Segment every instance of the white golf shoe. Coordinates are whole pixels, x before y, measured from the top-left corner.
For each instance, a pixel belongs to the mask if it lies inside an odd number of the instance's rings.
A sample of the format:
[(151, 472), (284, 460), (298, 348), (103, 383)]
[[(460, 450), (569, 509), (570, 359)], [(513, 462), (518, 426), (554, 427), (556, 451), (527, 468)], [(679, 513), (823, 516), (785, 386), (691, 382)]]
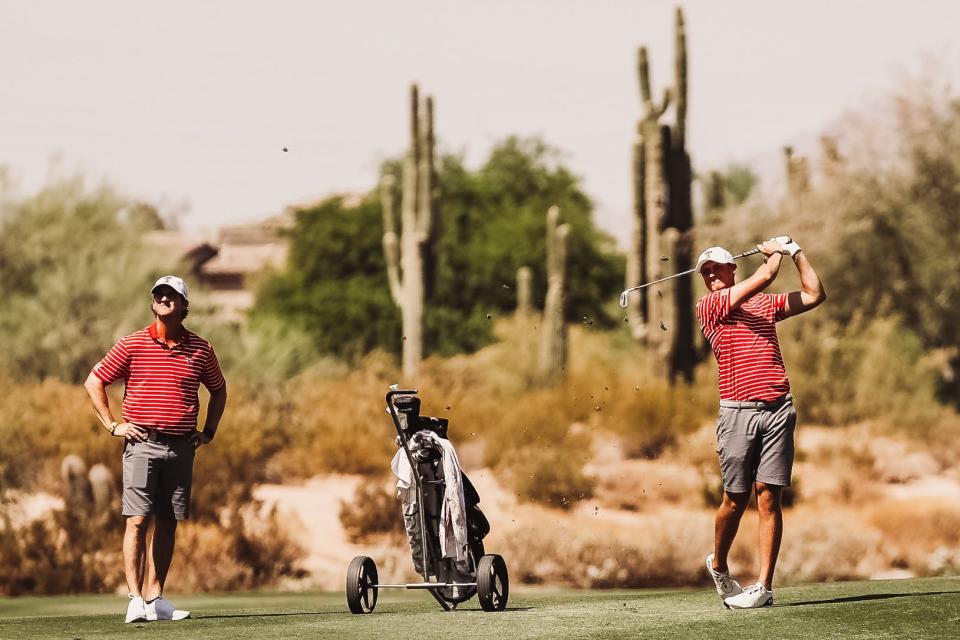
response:
[(145, 622), (147, 618), (145, 603), (142, 597), (131, 594), (128, 594), (129, 598), (128, 606), (125, 619), (125, 623)]
[(151, 621), (179, 621), (190, 617), (190, 612), (176, 609), (170, 601), (161, 596), (153, 601), (145, 604), (146, 614), (146, 620)]
[(763, 584), (759, 582), (749, 586), (744, 590), (740, 594), (726, 598), (724, 601), (727, 606), (732, 609), (745, 609), (765, 607), (773, 604), (773, 591), (766, 589)]
[(718, 594), (724, 599), (740, 594), (742, 589), (738, 582), (732, 578), (728, 572), (718, 572), (713, 569), (713, 565), (714, 553), (707, 554), (705, 563), (707, 571), (713, 580)]

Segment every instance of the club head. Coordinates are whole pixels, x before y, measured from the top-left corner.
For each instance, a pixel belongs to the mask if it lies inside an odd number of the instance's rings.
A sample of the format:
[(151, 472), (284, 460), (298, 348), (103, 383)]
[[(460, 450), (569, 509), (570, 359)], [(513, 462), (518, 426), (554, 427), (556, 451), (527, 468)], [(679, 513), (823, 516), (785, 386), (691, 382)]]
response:
[(628, 305), (628, 291), (623, 291), (620, 296), (619, 301), (619, 306), (625, 309)]

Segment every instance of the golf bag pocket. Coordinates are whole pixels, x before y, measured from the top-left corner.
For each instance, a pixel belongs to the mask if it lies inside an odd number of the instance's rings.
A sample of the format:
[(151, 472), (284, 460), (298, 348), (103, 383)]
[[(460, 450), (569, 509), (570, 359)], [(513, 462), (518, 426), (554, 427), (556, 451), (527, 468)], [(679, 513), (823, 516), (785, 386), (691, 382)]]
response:
[(423, 573), (423, 540), (420, 525), (419, 510), (416, 502), (404, 503), (401, 506), (403, 517), (405, 530), (410, 546), (413, 563), (416, 571), (421, 574)]
[(490, 532), (490, 526), (489, 522), (477, 505), (467, 508), (467, 522), (468, 536), (470, 540), (481, 540)]

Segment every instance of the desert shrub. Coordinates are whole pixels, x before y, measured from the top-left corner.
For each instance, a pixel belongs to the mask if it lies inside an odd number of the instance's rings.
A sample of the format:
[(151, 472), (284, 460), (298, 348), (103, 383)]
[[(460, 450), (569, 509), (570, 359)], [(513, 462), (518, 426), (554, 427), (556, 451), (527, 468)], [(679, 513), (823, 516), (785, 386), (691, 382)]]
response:
[(918, 429), (935, 422), (940, 413), (936, 408), (935, 394), (936, 374), (917, 336), (892, 318), (854, 318), (848, 325), (838, 325), (822, 317), (811, 316), (795, 323), (791, 320), (782, 325), (780, 342), (796, 394), (798, 409), (804, 420), (833, 425), (840, 425), (870, 419), (889, 424), (908, 423)]
[(286, 389), (293, 402), (289, 440), (285, 449), (278, 458), (278, 465), (287, 476), (306, 478), (323, 472), (383, 474), (396, 450), (394, 427), (389, 416), (385, 414), (384, 396), (390, 383), (398, 378), (392, 360), (380, 351), (362, 358), (362, 367), (336, 379), (317, 379), (307, 375), (298, 378)]
[(404, 534), (404, 526), (399, 502), (394, 485), (394, 478), (390, 478), (390, 487), (386, 486), (386, 479), (374, 477), (358, 484), (355, 494), (350, 501), (341, 501), (339, 512), (339, 519), (350, 541), (355, 543), (367, 541), (371, 536), (381, 534)]
[(862, 579), (889, 568), (886, 556), (883, 552), (883, 538), (879, 531), (863, 522), (856, 512), (837, 508), (826, 511), (804, 511), (793, 516), (788, 526), (789, 535), (785, 535), (777, 567), (778, 575), (788, 582), (820, 582), (824, 581)]
[(635, 525), (620, 526), (607, 522), (593, 522), (583, 519), (561, 521), (536, 512), (525, 514), (523, 523), (507, 533), (493, 532), (487, 546), (509, 559), (511, 575), (521, 582), (529, 584), (549, 583), (579, 588), (624, 588), (682, 586), (705, 583), (708, 579), (702, 568), (702, 555), (689, 550), (710, 548), (712, 534), (711, 517), (708, 513), (677, 512), (640, 517)]
[[(0, 399), (0, 439), (4, 443), (0, 450), (0, 490), (22, 487), (59, 493), (58, 470), (61, 459), (68, 454), (77, 454), (90, 466), (96, 463), (103, 463), (114, 472), (119, 474), (121, 441), (110, 436), (94, 416), (85, 393), (80, 385), (67, 384), (51, 378), (40, 382), (19, 382), (0, 376), (5, 392)], [(111, 406), (119, 408), (119, 400), (114, 393)]]
[(178, 527), (176, 552), (168, 581), (179, 591), (220, 591), (257, 588), (274, 584), (281, 578), (299, 578), (305, 575), (299, 564), (306, 551), (294, 539), (274, 509), (264, 511), (257, 500), (243, 506), (223, 523), (197, 522), (185, 523)]
[(679, 436), (688, 434), (699, 428), (704, 419), (703, 410), (696, 403), (695, 394), (686, 388), (672, 388), (663, 383), (630, 386), (621, 382), (617, 387), (617, 400), (609, 403), (603, 418), (609, 429), (621, 436), (628, 457), (653, 459), (659, 457), (665, 449), (676, 442)]
[(579, 502), (593, 496), (594, 479), (583, 472), (583, 457), (567, 447), (547, 447), (526, 447), (512, 450), (505, 455), (498, 466), (501, 476), (514, 491), (520, 500), (534, 502), (564, 509), (570, 509)]
[(873, 506), (868, 510), (867, 519), (884, 537), (885, 549), (893, 564), (910, 570), (918, 575), (957, 575), (960, 571), (960, 508), (946, 501), (928, 499), (922, 500), (887, 501)]
[(673, 505), (695, 508), (701, 506), (701, 473), (688, 465), (665, 460), (593, 460), (587, 469), (595, 478), (594, 502), (601, 507), (633, 511), (642, 511), (659, 508), (665, 505)]
[(122, 519), (118, 511), (101, 514), (77, 514), (60, 509), (16, 528), (0, 506), (0, 594), (7, 595), (101, 592), (110, 592), (116, 589), (123, 579), (121, 554)]

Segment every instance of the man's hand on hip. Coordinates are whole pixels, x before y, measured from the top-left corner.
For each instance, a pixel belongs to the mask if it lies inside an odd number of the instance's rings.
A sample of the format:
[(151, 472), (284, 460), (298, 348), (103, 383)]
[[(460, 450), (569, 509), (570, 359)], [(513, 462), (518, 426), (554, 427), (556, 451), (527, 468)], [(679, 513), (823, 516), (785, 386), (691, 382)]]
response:
[(122, 437), (131, 442), (141, 442), (146, 440), (146, 431), (129, 422), (125, 422), (117, 425), (113, 432), (114, 436)]
[(203, 445), (209, 444), (213, 438), (203, 431), (194, 431), (189, 437), (190, 442), (196, 449)]

